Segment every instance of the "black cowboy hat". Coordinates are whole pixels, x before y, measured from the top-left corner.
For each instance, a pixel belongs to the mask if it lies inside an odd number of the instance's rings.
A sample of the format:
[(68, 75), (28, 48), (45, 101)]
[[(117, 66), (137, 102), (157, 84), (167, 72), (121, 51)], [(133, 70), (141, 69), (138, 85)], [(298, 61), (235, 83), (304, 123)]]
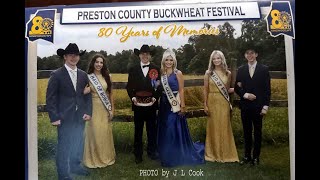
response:
[(62, 57), (67, 54), (75, 54), (81, 56), (86, 52), (86, 50), (81, 52), (79, 50), (78, 46), (74, 43), (69, 43), (69, 44), (65, 49), (61, 49), (61, 48), (57, 50), (57, 56), (58, 54), (61, 58)]
[(256, 42), (257, 43), (251, 42), (246, 42), (248, 43), (244, 43), (241, 48), (241, 52), (244, 54), (247, 52), (245, 51), (252, 50), (256, 53), (259, 53), (261, 50), (261, 46), (260, 44)]
[(140, 48), (140, 50), (139, 50), (135, 48), (134, 47), (134, 52), (138, 57), (140, 53), (144, 53), (148, 52), (151, 54), (149, 55), (154, 55), (155, 51), (154, 53), (154, 50), (151, 50), (149, 46), (145, 44)]

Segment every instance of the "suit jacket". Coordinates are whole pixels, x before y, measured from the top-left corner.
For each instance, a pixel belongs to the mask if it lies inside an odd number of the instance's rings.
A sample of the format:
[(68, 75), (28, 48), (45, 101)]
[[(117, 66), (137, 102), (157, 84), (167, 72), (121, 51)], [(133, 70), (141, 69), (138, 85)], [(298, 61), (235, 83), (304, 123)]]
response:
[[(249, 72), (249, 68), (248, 64), (243, 65), (240, 67), (238, 69), (235, 85), (235, 91), (240, 97), (240, 107), (241, 109), (248, 108), (256, 108), (261, 109), (265, 105), (269, 106), (271, 93), (270, 84), (270, 77), (268, 67), (264, 65), (257, 63), (253, 77), (251, 79)], [(253, 101), (248, 100), (243, 98), (244, 93), (251, 93), (255, 95), (256, 99)], [(238, 82), (240, 82), (241, 86), (239, 86)]]
[[(151, 82), (151, 78), (149, 77), (149, 73), (151, 69), (156, 69), (158, 73), (158, 76), (156, 80), (160, 80), (160, 69), (155, 64), (151, 63), (150, 62), (149, 70), (145, 78), (139, 62), (138, 66), (137, 65), (132, 66), (129, 70), (128, 81), (126, 88), (131, 101), (134, 96), (135, 98), (135, 93), (139, 91), (147, 91), (152, 93), (153, 97), (155, 97), (157, 101), (152, 105), (152, 108), (158, 109), (158, 100), (160, 96), (160, 89), (155, 90), (152, 86)], [(138, 109), (143, 108), (141, 107), (135, 106), (133, 102), (132, 103), (132, 110), (134, 111)]]
[(63, 66), (58, 69), (52, 72), (48, 83), (46, 97), (46, 108), (49, 114), (50, 121), (53, 122), (58, 120), (64, 121), (68, 121), (72, 120), (76, 110), (76, 105), (80, 114), (85, 114), (92, 115), (92, 102), (91, 93), (84, 95), (83, 92), (85, 87), (89, 82), (86, 72), (85, 72), (78, 68), (77, 73), (77, 90), (76, 92), (73, 86), (72, 81), (66, 68)]

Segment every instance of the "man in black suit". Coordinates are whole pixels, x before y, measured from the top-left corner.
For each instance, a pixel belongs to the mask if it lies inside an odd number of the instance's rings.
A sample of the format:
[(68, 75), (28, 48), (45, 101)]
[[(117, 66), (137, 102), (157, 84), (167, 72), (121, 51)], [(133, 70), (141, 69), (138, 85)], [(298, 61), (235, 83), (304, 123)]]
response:
[[(129, 70), (128, 81), (126, 89), (129, 96), (132, 102), (132, 109), (134, 112), (134, 123), (135, 127), (134, 136), (134, 147), (135, 161), (137, 165), (142, 162), (143, 147), (142, 138), (143, 133), (144, 121), (146, 121), (146, 127), (148, 143), (147, 146), (147, 153), (149, 157), (154, 160), (158, 158), (158, 154), (156, 150), (156, 137), (157, 133), (156, 120), (156, 111), (158, 108), (158, 100), (160, 96), (160, 92), (158, 86), (160, 83), (160, 70), (157, 66), (150, 62), (151, 56), (153, 53), (148, 45), (143, 45), (140, 50), (134, 48), (134, 52), (140, 59), (140, 64), (132, 66)], [(137, 102), (137, 98), (138, 94), (144, 94), (142, 93), (152, 94), (152, 102), (145, 106)]]
[[(267, 113), (269, 105), (271, 93), (270, 84), (270, 77), (268, 67), (257, 62), (258, 53), (256, 48), (252, 47), (247, 48), (244, 55), (248, 62), (248, 64), (242, 65), (238, 70), (235, 85), (235, 92), (240, 96), (240, 100), (241, 118), (243, 127), (245, 148), (244, 156), (240, 162), (241, 165), (248, 163), (255, 165), (259, 165), (259, 159), (261, 146), (262, 130), (262, 122), (263, 116)], [(253, 138), (252, 140), (252, 130), (254, 133), (254, 145), (252, 157), (251, 155)]]
[(58, 49), (57, 54), (65, 60), (65, 64), (61, 67), (53, 72), (52, 73), (48, 83), (46, 98), (46, 106), (49, 116), (51, 124), (57, 127), (58, 139), (56, 162), (58, 177), (59, 180), (69, 180), (71, 179), (69, 171), (75, 174), (82, 175), (87, 175), (90, 173), (81, 166), (83, 151), (83, 133), (85, 122), (86, 121), (91, 119), (92, 109), (92, 105), (91, 94), (84, 95), (83, 93), (84, 89), (89, 82), (87, 74), (76, 66), (80, 59), (80, 55), (84, 55), (85, 51), (80, 53), (77, 44), (71, 43), (64, 49)]

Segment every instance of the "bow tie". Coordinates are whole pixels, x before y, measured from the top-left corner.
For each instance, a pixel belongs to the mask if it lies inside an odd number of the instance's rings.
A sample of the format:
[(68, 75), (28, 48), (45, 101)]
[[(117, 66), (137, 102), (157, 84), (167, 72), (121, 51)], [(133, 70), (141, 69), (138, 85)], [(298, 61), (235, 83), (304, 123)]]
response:
[(151, 65), (143, 65), (142, 68), (149, 67)]

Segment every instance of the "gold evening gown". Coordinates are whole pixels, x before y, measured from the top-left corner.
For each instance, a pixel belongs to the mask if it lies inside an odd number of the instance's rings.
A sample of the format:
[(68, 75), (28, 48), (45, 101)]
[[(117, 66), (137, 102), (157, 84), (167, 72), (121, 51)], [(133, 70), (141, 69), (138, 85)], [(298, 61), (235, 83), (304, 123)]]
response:
[[(86, 167), (91, 168), (105, 167), (111, 165), (115, 163), (115, 151), (113, 138), (112, 127), (112, 123), (109, 119), (108, 113), (100, 98), (92, 84), (90, 82), (90, 87), (92, 95), (92, 119), (86, 122), (85, 130), (84, 135), (84, 150), (83, 163)], [(107, 84), (102, 75), (96, 75), (100, 82), (106, 92)]]
[[(212, 80), (210, 76), (209, 76), (208, 105), (209, 114), (207, 118), (206, 136), (205, 149), (205, 160), (215, 162), (238, 162), (239, 160), (237, 150), (235, 144), (230, 118), (230, 109), (228, 101), (224, 97), (220, 92), (216, 85)], [(227, 75), (219, 75), (219, 76), (225, 85), (228, 80)]]

